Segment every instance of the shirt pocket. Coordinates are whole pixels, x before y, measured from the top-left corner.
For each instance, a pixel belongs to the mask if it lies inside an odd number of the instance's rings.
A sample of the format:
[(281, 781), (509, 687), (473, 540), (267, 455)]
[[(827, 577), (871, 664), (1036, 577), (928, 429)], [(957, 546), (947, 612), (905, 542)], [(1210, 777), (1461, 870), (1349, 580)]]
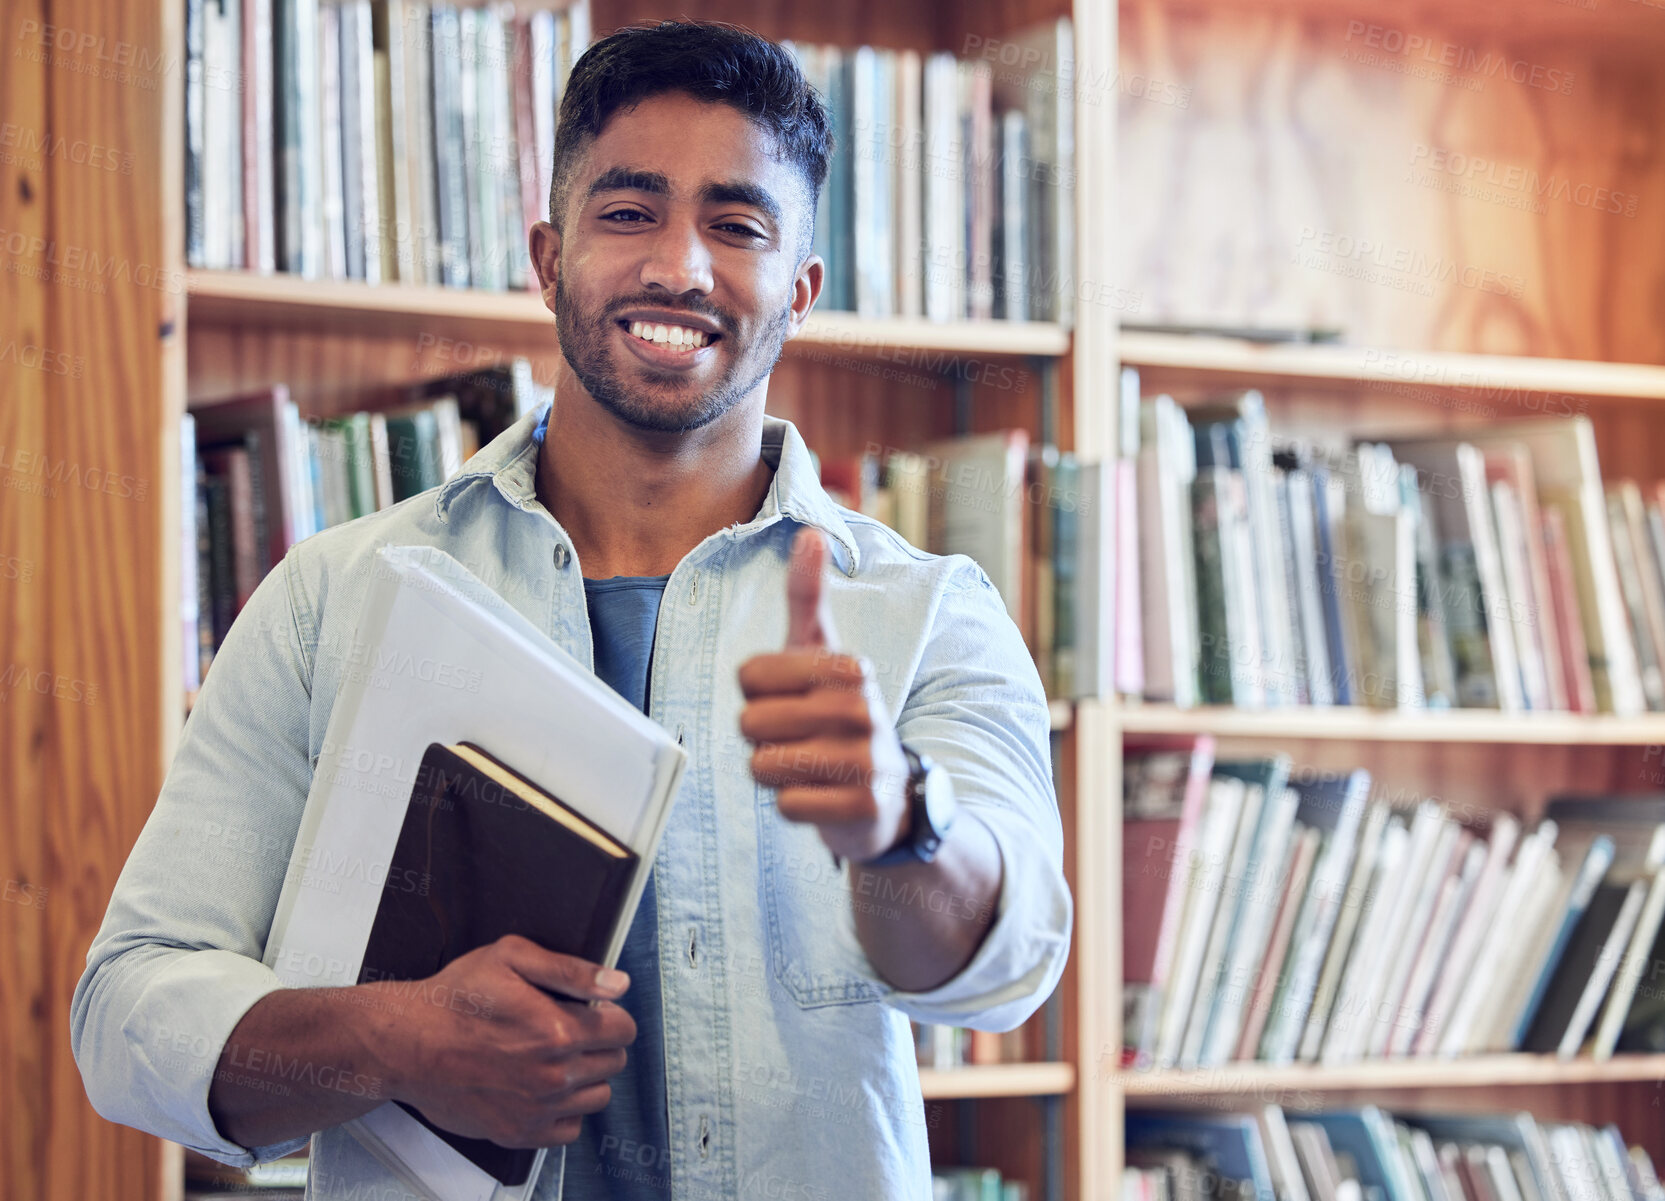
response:
[(885, 996), (855, 935), (847, 880), (813, 825), (788, 821), (779, 814), (774, 790), (758, 786), (756, 807), (765, 935), (770, 966), (777, 983), (803, 1008), (880, 1002)]

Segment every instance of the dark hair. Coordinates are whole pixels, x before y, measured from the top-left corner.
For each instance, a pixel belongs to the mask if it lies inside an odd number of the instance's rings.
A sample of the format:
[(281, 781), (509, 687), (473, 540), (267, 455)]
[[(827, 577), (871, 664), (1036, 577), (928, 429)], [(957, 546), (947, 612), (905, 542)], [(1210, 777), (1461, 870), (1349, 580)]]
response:
[(827, 112), (815, 90), (807, 83), (792, 53), (780, 45), (732, 24), (698, 21), (665, 21), (654, 25), (625, 27), (593, 44), (574, 66), (559, 107), (550, 196), (551, 222), (561, 225), (574, 164), (616, 112), (663, 93), (682, 92), (700, 100), (731, 105), (773, 136), (780, 158), (799, 168), (809, 186), (810, 230), (817, 196), (826, 178), (834, 143)]

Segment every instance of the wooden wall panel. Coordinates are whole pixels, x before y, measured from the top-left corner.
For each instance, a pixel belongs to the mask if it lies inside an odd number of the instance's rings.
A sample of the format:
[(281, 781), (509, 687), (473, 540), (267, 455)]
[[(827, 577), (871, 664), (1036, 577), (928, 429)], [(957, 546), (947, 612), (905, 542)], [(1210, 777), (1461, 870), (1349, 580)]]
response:
[(104, 1122), (91, 1111), (69, 1049), (69, 1002), (120, 867), (155, 797), (177, 716), (162, 700), (179, 692), (177, 597), (177, 426), (169, 405), (182, 395), (179, 140), (162, 136), (181, 122), (178, 6), (63, 0), (0, 0), (0, 108), (7, 132), (0, 164), (0, 229), (6, 231), (0, 289), (0, 736), (0, 1108), (0, 1194), (32, 1201), (157, 1196), (161, 1186), (157, 1140)]
[(1104, 215), (1122, 229), (1118, 281), (1139, 297), (1134, 319), (1275, 326), (1333, 326), (1362, 344), (1649, 362), (1665, 361), (1665, 84), (1653, 56), (1635, 56), (1632, 40), (1657, 45), (1657, 13), (1641, 5), (1618, 5), (1583, 37), (1569, 18), (1550, 35), (1523, 13), (1546, 5), (1494, 6), (1488, 27), (1386, 4), (1202, 6), (1149, 0), (1121, 5), (1120, 75), (1098, 84), (1120, 108), (1119, 208)]

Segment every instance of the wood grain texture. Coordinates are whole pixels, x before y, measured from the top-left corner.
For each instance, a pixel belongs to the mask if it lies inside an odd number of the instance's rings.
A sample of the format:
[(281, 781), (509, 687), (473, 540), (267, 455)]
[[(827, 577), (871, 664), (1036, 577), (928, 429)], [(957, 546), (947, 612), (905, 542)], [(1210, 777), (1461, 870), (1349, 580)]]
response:
[(1362, 344), (1658, 363), (1665, 360), (1665, 121), (1665, 86), (1654, 58), (1636, 55), (1634, 41), (1657, 42), (1658, 12), (1639, 4), (1613, 5), (1601, 22), (1541, 24), (1515, 14), (1551, 5), (1487, 6), (1490, 22), (1386, 5), (1208, 5), (1152, 0), (1121, 5), (1119, 73), (1100, 84), (1120, 107), (1120, 281), (1140, 297), (1142, 320), (1337, 327)]
[[(8, 234), (0, 302), (0, 552), (31, 561), (31, 579), (0, 579), (0, 834), (0, 887), (12, 890), (0, 914), (0, 1193), (17, 1198), (157, 1197), (161, 1185), (158, 1141), (106, 1123), (91, 1110), (70, 1052), (69, 1001), (117, 874), (155, 796), (176, 709), (162, 706), (179, 688), (176, 573), (166, 531), (177, 530), (176, 439), (168, 398), (183, 361), (159, 332), (178, 319), (179, 221), (178, 151), (162, 134), (180, 122), (176, 6), (6, 0), (0, 7), (0, 104), (12, 139), (0, 171), (0, 225)], [(40, 904), (16, 903), (26, 887)]]

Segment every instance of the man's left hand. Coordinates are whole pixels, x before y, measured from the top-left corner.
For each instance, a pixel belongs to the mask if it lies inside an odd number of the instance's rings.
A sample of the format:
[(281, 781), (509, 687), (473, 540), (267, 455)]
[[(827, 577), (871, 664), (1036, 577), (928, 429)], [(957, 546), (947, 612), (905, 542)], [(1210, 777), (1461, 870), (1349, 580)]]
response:
[(803, 529), (794, 542), (788, 572), (788, 636), (783, 651), (756, 655), (740, 666), (739, 681), (747, 702), (740, 716), (741, 733), (756, 746), (749, 765), (757, 783), (777, 789), (779, 811), (786, 819), (814, 824), (832, 853), (860, 862), (875, 857), (901, 840), (909, 817), (906, 790), (909, 767), (894, 727), (886, 717), (870, 661), (838, 652), (823, 585), (828, 550), (820, 532)]

